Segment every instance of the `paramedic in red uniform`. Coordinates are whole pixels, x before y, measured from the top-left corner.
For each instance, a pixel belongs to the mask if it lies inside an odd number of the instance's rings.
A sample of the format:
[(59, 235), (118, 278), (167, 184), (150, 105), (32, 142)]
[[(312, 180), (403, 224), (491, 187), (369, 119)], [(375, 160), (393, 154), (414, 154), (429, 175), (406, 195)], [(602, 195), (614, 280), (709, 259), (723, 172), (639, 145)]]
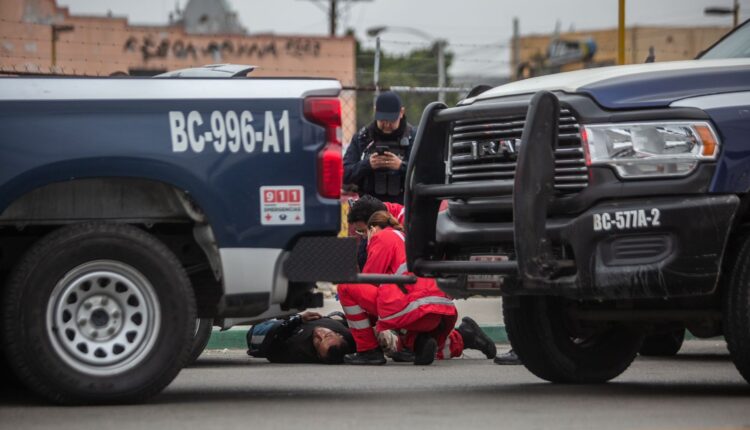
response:
[(363, 195), (358, 200), (349, 200), (349, 210), (347, 216), (348, 223), (359, 237), (359, 241), (357, 253), (357, 260), (360, 270), (364, 268), (367, 258), (367, 223), (372, 215), (378, 211), (387, 211), (396, 218), (399, 224), (403, 225), (404, 221), (405, 209), (403, 205), (396, 203), (384, 202), (370, 195)]
[[(360, 268), (364, 268), (367, 260), (367, 224), (371, 216), (378, 211), (387, 211), (402, 225), (404, 224), (405, 212), (404, 206), (397, 203), (383, 202), (367, 194), (355, 201), (349, 200), (350, 209), (347, 216), (349, 224), (360, 237), (360, 244), (357, 257)], [(463, 317), (461, 326), (453, 331), (446, 342), (446, 346), (438, 352), (438, 358), (459, 357), (464, 349), (477, 349), (484, 353), (487, 358), (492, 358), (496, 356), (496, 348), (494, 343), (479, 327), (474, 320), (469, 317)], [(413, 352), (403, 345), (405, 339), (400, 338), (394, 343), (389, 331), (379, 331), (378, 338), (382, 347), (394, 361), (414, 361)], [(365, 273), (378, 273), (393, 274), (394, 272), (380, 272), (381, 268), (370, 266)], [(464, 347), (460, 348), (462, 340)], [(448, 351), (452, 348), (453, 352)]]
[[(396, 284), (384, 284), (379, 287), (368, 284), (341, 284), (338, 288), (338, 294), (352, 334), (357, 345), (357, 353), (345, 356), (344, 362), (351, 364), (384, 364), (386, 360), (373, 330), (376, 321), (378, 331), (407, 329), (404, 345), (415, 352), (414, 364), (430, 364), (437, 354), (439, 359), (460, 356), (464, 347), (480, 349), (491, 359), (495, 354), (494, 344), (469, 317), (465, 318), (458, 330), (453, 330), (457, 317), (454, 302), (437, 288), (434, 279), (420, 279), (414, 284), (405, 286), (406, 293)], [(367, 262), (362, 273), (404, 274), (406, 257), (402, 227), (394, 217), (387, 212), (382, 211), (374, 213), (368, 223), (369, 244)]]

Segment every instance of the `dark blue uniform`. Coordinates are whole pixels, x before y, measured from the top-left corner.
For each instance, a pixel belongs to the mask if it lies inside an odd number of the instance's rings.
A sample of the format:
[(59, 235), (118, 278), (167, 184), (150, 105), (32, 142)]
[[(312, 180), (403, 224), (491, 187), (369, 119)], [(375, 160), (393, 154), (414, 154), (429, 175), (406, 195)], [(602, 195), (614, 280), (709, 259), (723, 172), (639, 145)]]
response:
[(326, 317), (306, 322), (298, 315), (285, 320), (277, 319), (269, 320), (253, 326), (247, 333), (248, 355), (259, 358), (266, 358), (269, 362), (280, 363), (323, 363), (323, 360), (319, 357), (313, 344), (313, 332), (316, 327), (324, 327), (342, 335), (348, 346), (348, 350), (355, 351), (355, 343), (350, 331), (344, 323), (336, 319)]
[[(363, 128), (353, 137), (344, 157), (344, 183), (357, 185), (360, 195), (368, 194), (386, 202), (394, 202), (403, 204), (404, 192), (404, 179), (413, 141), (416, 133), (415, 129), (404, 117), (401, 121), (399, 128), (390, 134), (383, 134), (374, 122)], [(369, 162), (369, 158), (376, 150), (377, 146), (387, 146), (389, 151), (400, 157), (403, 162), (399, 170), (372, 169)]]

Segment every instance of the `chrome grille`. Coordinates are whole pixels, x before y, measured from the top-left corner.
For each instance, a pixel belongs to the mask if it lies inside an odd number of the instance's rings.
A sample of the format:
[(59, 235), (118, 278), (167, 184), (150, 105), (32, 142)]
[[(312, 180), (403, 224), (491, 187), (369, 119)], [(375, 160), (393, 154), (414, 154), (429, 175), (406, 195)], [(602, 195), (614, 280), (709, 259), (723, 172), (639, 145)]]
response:
[[(515, 174), (517, 152), (525, 122), (525, 116), (499, 118), (459, 120), (453, 123), (450, 139), (449, 159), (447, 163), (448, 183), (461, 183), (486, 180), (513, 179)], [(588, 173), (585, 164), (578, 123), (574, 115), (566, 109), (562, 109), (559, 120), (558, 148), (555, 153), (555, 188), (559, 194), (577, 193), (588, 185)]]

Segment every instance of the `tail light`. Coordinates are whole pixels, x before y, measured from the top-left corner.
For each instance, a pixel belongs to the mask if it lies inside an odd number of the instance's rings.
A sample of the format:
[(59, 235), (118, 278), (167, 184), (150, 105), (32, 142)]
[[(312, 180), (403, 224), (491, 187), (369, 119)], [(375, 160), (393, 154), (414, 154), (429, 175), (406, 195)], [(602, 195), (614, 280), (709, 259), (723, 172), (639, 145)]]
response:
[(339, 98), (323, 97), (311, 97), (304, 100), (304, 115), (308, 120), (325, 128), (326, 134), (326, 144), (318, 154), (318, 192), (322, 197), (336, 199), (340, 198), (343, 176), (341, 104)]

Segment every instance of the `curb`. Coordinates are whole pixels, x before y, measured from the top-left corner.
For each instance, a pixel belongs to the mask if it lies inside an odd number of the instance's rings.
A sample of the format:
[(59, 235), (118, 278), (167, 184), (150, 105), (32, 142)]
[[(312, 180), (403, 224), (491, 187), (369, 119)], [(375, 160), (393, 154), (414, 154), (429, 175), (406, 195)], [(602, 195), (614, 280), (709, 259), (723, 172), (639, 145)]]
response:
[[(233, 329), (222, 331), (214, 330), (208, 343), (205, 349), (247, 349), (246, 335), (247, 331), (244, 329)], [(496, 343), (508, 343), (507, 334), (504, 325), (480, 325), (483, 331)]]

